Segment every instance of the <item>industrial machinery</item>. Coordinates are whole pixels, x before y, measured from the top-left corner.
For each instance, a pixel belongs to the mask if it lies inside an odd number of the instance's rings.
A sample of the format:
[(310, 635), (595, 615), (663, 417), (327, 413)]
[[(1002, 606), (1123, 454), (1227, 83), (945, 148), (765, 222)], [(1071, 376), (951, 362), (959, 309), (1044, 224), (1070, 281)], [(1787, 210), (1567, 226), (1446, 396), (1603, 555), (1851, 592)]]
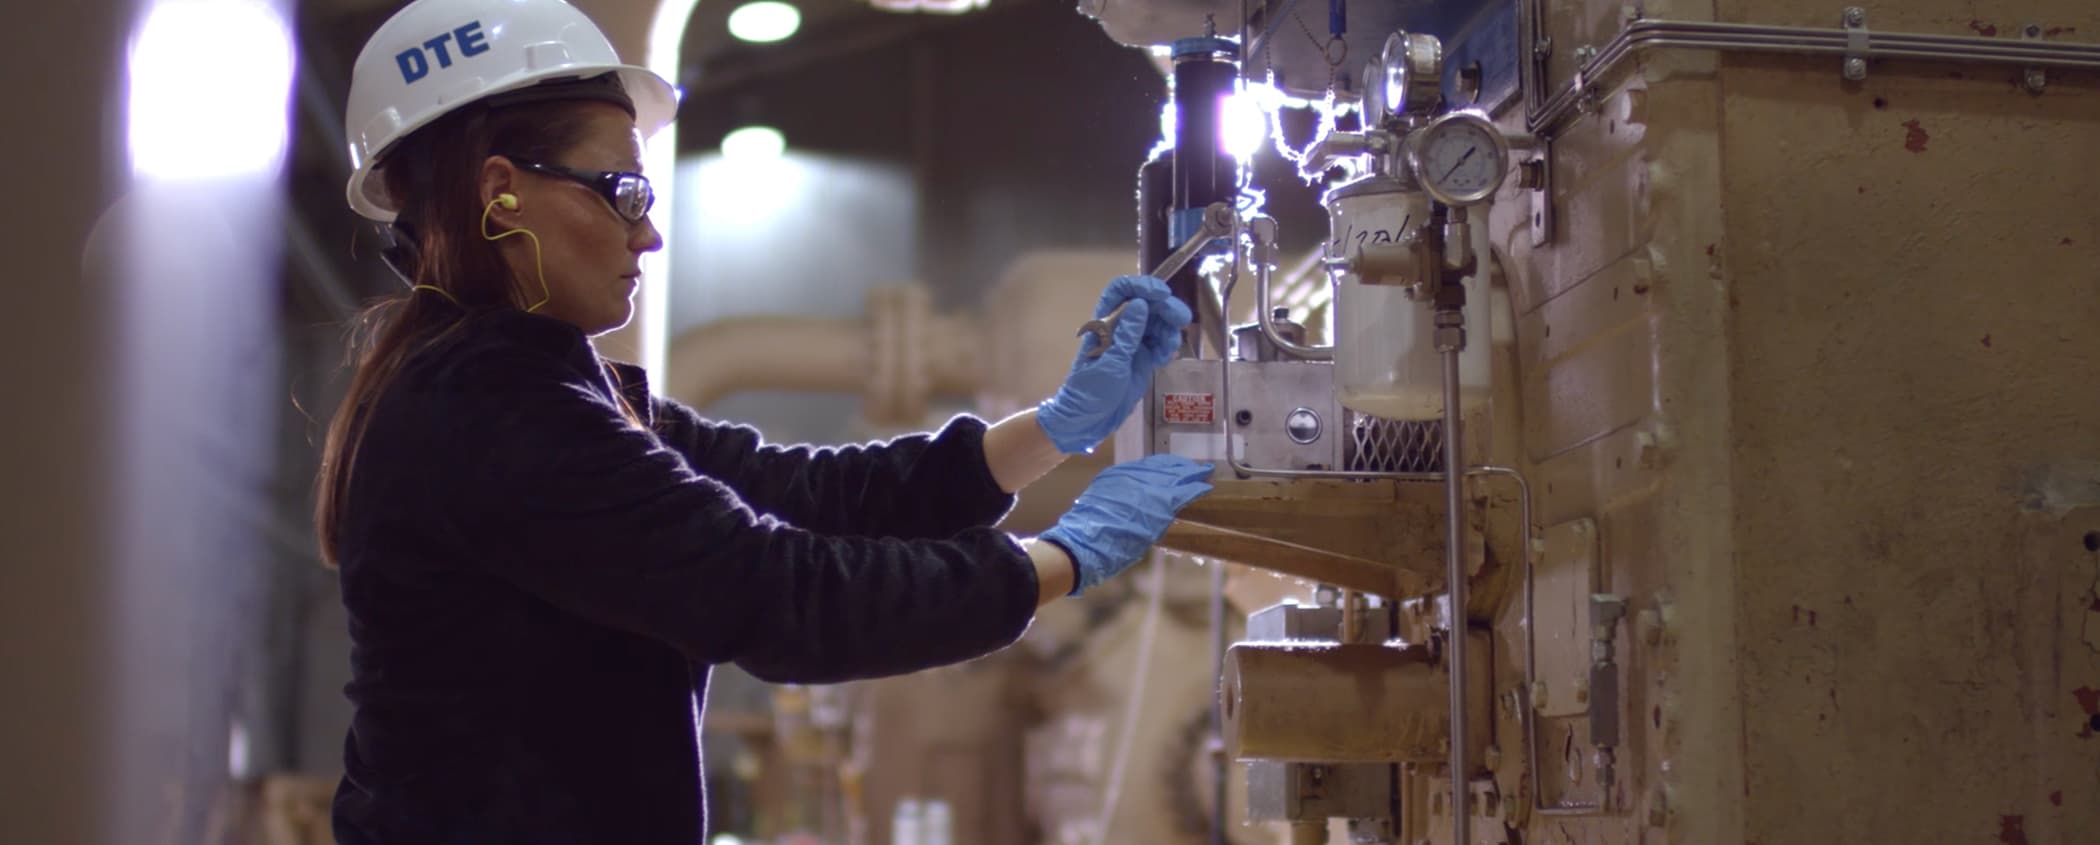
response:
[[(2056, 188), (2062, 157), (2100, 142), (2100, 45), (2075, 40), (2100, 28), (2090, 3), (2037, 0), (2018, 22), (1975, 20), (1967, 3), (1812, 9), (1791, 0), (1685, 3), (1080, 0), (1110, 36), (1170, 63), (1174, 120), (1138, 179), (1140, 270), (1189, 245), (1212, 253), (1167, 278), (1198, 319), (1115, 444), (1118, 460), (1164, 452), (1217, 462), (1216, 493), (1188, 509), (1163, 545), (1320, 583), (1320, 599), (1256, 609), (1241, 640), (1217, 647), (1221, 756), (1245, 769), (1250, 820), (1290, 822), (1292, 842), (1390, 843), (2080, 841), (2100, 826), (2100, 775), (2090, 743), (2100, 724), (2100, 462), (2100, 408), (2086, 387), (2096, 373), (2093, 176)], [(1281, 266), (1280, 230), (1220, 129), (1235, 98), (1261, 90), (1323, 113), (1316, 140), (1288, 156), (1324, 188), (1325, 242), (1312, 264), (1332, 282), (1332, 342), (1316, 345), (1269, 300)], [(1235, 295), (1251, 288), (1251, 320), (1230, 326)], [(1224, 238), (1201, 226), (1223, 212), (1234, 224)]]

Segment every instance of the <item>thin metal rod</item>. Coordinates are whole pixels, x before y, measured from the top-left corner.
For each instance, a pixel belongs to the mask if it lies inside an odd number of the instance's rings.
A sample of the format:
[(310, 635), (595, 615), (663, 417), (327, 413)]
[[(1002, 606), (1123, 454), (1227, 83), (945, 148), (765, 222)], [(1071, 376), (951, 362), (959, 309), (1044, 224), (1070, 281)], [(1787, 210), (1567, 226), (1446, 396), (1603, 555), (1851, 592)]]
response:
[(1598, 807), (1592, 803), (1546, 806), (1539, 778), (1539, 744), (1536, 740), (1536, 708), (1530, 694), (1537, 680), (1536, 607), (1535, 589), (1536, 565), (1534, 545), (1533, 496), (1527, 477), (1514, 468), (1490, 465), (1468, 468), (1467, 475), (1471, 477), (1498, 476), (1513, 479), (1519, 488), (1523, 578), (1523, 594), (1524, 688), (1519, 697), (1523, 707), (1521, 720), (1528, 766), (1533, 782), (1531, 790), (1533, 810), (1547, 816), (1579, 815), (1594, 812)]
[[(1211, 837), (1212, 845), (1228, 845), (1228, 806), (1229, 758), (1222, 752), (1225, 732), (1222, 696), (1213, 696), (1211, 729), (1219, 751), (1212, 762), (1214, 780), (1212, 786), (1213, 799)], [(1211, 570), (1209, 612), (1212, 642), (1213, 677), (1222, 678), (1229, 635), (1226, 618), (1224, 561), (1213, 561), (1208, 564)]]
[[(1441, 344), (1444, 404), (1444, 464), (1448, 471), (1445, 478), (1447, 593), (1449, 600), (1450, 633), (1446, 649), (1448, 663), (1450, 724), (1449, 766), (1450, 770), (1453, 843), (1469, 843), (1470, 810), (1467, 803), (1470, 768), (1466, 753), (1468, 718), (1466, 705), (1468, 620), (1462, 507), (1465, 473), (1457, 468), (1462, 467), (1459, 357), (1465, 343), (1461, 328), (1454, 343)], [(1440, 324), (1445, 313), (1438, 313)]]

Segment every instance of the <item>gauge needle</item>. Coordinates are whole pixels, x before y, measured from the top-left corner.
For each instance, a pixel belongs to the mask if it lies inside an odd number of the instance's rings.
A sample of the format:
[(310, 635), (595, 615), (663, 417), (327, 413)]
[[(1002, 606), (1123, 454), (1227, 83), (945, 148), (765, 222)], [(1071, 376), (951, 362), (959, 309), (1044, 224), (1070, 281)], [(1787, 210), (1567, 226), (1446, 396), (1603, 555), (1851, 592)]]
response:
[(1456, 171), (1456, 170), (1463, 166), (1478, 149), (1478, 146), (1468, 150), (1450, 169), (1443, 178), (1447, 181)]

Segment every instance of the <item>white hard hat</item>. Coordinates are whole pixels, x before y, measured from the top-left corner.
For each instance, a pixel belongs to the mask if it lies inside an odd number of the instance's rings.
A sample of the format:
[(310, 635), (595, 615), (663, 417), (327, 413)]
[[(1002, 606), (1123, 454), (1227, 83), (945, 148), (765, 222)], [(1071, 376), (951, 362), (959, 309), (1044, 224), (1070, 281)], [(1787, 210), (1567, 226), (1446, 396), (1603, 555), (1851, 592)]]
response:
[(392, 221), (400, 207), (388, 194), (376, 163), (395, 142), (453, 110), (484, 98), (548, 82), (615, 74), (633, 107), (639, 131), (646, 139), (675, 117), (678, 95), (671, 84), (647, 69), (622, 63), (608, 39), (582, 12), (562, 0), (415, 0), (386, 21), (367, 42), (355, 62), (345, 119), (353, 172), (346, 187), (349, 205), (360, 215), (383, 223)]

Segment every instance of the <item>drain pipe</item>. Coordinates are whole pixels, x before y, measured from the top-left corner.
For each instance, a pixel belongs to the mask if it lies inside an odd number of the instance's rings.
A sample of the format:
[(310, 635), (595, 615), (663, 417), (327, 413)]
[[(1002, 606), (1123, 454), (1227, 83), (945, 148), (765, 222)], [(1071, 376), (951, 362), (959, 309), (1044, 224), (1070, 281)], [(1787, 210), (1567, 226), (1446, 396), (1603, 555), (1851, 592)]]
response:
[(1467, 805), (1469, 765), (1466, 751), (1467, 725), (1467, 583), (1464, 563), (1463, 492), (1466, 473), (1457, 470), (1462, 464), (1459, 360), (1466, 343), (1463, 313), (1463, 287), (1451, 284), (1456, 293), (1439, 304), (1434, 316), (1436, 348), (1442, 356), (1444, 404), (1444, 478), (1446, 505), (1446, 557), (1450, 628), (1446, 648), (1449, 684), (1450, 718), (1449, 760), (1453, 817), (1453, 843), (1469, 843), (1469, 812)]

